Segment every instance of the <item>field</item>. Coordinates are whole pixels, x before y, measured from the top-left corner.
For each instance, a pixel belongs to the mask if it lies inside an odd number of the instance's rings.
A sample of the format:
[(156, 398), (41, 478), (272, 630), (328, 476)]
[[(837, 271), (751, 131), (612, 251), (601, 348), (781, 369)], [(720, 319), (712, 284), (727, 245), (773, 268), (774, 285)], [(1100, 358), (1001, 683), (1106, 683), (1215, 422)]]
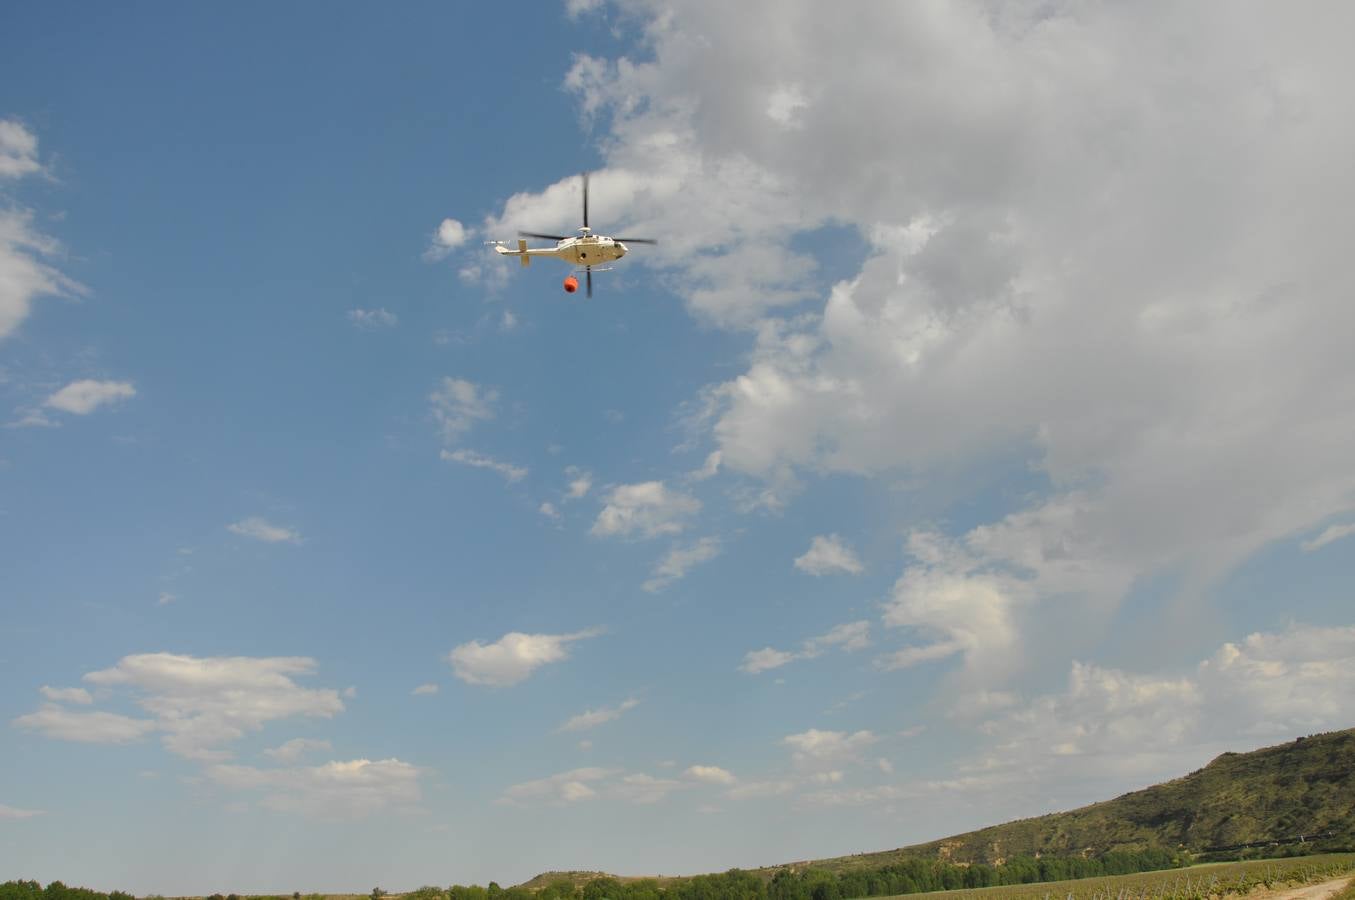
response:
[[(1180, 869), (1076, 880), (904, 895), (909, 900), (932, 898), (936, 900), (1204, 900), (1211, 897), (1245, 894), (1258, 887), (1279, 888), (1327, 880), (1348, 873), (1355, 874), (1355, 852), (1282, 859), (1203, 864)], [(1355, 889), (1344, 893), (1342, 900), (1355, 900)]]

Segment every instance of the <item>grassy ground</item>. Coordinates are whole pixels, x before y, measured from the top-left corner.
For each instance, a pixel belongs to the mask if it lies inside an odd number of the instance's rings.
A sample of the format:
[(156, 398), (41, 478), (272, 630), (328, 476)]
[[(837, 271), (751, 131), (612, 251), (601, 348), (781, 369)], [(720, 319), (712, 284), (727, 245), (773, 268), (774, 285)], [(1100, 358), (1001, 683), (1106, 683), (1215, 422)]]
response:
[[(1258, 887), (1277, 888), (1326, 880), (1348, 873), (1355, 873), (1355, 853), (1240, 862), (1203, 864), (1180, 869), (1056, 882), (904, 895), (899, 900), (925, 900), (931, 898), (950, 900), (1203, 900), (1235, 894), (1245, 894)], [(1340, 900), (1355, 900), (1355, 887), (1343, 893)]]

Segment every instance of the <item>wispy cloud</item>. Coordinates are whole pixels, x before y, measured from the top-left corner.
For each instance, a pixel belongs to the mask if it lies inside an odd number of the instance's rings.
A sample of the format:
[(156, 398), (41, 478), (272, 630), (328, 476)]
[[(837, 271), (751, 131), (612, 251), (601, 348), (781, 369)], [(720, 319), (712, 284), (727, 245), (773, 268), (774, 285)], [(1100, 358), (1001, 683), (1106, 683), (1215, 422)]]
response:
[(481, 453), (467, 449), (460, 448), (450, 451), (445, 449), (440, 451), (440, 457), (445, 461), (453, 462), (472, 467), (486, 469), (497, 473), (510, 483), (519, 481), (527, 476), (530, 472), (527, 468), (500, 461)]
[(247, 518), (228, 525), (227, 529), (233, 533), (245, 537), (269, 543), (301, 543), (301, 535), (293, 529), (273, 524), (261, 517), (256, 517)]
[(684, 546), (674, 546), (655, 567), (650, 578), (643, 583), (642, 588), (649, 592), (658, 592), (686, 575), (691, 569), (718, 556), (721, 550), (720, 539), (713, 537), (704, 537), (693, 544)]
[(573, 716), (556, 729), (560, 732), (566, 732), (586, 730), (620, 718), (623, 714), (639, 705), (639, 699), (629, 698), (616, 706), (600, 708), (596, 710), (589, 710)]
[(801, 659), (811, 659), (820, 655), (828, 649), (836, 647), (848, 652), (855, 652), (870, 645), (870, 625), (866, 619), (837, 625), (826, 633), (805, 640), (798, 651), (784, 651), (769, 647), (747, 652), (739, 669), (751, 675), (777, 668)]

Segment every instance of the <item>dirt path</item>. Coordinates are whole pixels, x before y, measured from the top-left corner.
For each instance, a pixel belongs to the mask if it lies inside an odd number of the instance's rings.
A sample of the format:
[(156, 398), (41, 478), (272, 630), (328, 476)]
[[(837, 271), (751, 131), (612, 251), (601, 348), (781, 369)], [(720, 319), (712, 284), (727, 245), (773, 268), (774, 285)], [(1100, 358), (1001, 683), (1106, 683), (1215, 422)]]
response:
[(1328, 881), (1307, 885), (1302, 887), (1250, 895), (1267, 900), (1327, 900), (1338, 893), (1351, 883), (1352, 876), (1346, 875)]

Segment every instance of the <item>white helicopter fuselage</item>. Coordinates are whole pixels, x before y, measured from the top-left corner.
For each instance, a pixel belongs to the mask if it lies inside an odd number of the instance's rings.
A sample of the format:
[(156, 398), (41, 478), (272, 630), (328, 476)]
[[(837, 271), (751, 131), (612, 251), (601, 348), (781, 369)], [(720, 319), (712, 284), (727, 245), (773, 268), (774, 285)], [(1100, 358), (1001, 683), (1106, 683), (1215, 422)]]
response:
[(552, 248), (528, 248), (525, 240), (518, 240), (518, 249), (512, 250), (502, 244), (495, 244), (495, 251), (502, 255), (520, 256), (525, 267), (533, 257), (548, 257), (557, 258), (576, 266), (597, 266), (616, 261), (626, 255), (628, 248), (621, 242), (606, 236), (586, 233), (577, 237), (570, 237), (560, 241)]

